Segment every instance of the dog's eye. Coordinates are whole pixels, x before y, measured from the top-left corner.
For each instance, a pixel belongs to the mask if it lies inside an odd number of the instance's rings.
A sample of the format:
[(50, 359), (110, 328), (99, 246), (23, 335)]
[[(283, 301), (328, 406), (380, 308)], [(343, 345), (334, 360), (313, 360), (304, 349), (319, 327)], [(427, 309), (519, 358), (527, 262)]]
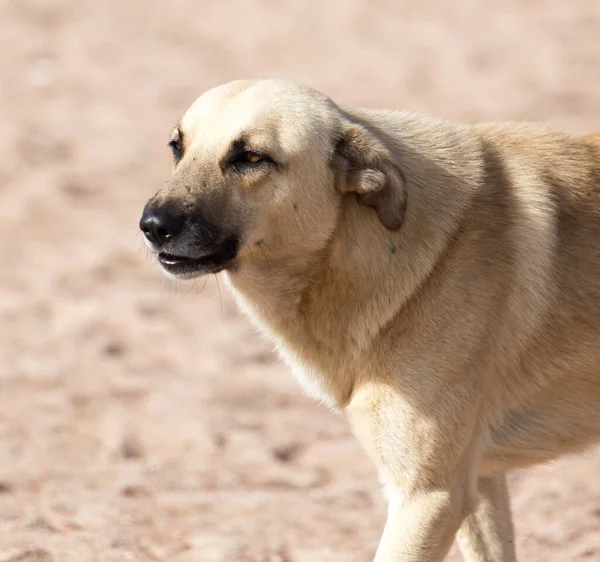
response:
[(257, 153), (253, 152), (245, 152), (245, 157), (248, 162), (248, 163), (255, 164), (259, 163), (263, 161), (263, 157)]
[(173, 155), (176, 160), (180, 160), (183, 154), (183, 147), (181, 141), (178, 139), (172, 139), (168, 144), (173, 154)]
[(252, 151), (243, 151), (234, 155), (230, 160), (230, 164), (237, 167), (250, 166), (254, 166), (268, 162), (272, 161), (269, 157), (264, 154), (258, 152)]

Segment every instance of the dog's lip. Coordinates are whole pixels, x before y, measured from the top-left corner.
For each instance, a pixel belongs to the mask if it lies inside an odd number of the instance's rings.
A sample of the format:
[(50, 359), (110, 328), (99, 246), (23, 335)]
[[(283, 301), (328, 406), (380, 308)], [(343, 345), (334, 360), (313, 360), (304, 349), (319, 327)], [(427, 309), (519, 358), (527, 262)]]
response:
[(158, 253), (157, 257), (160, 264), (168, 268), (183, 266), (200, 266), (214, 261), (215, 262), (220, 261), (219, 258), (221, 254), (221, 250), (217, 250), (217, 251), (197, 257), (194, 257), (163, 252)]
[(204, 254), (200, 256), (193, 256), (181, 254), (176, 254), (163, 251), (159, 252), (157, 256), (158, 261), (165, 271), (176, 276), (187, 277), (192, 277), (201, 275), (207, 273), (215, 273), (227, 268), (233, 261), (237, 255), (238, 247), (238, 242), (236, 237), (232, 237), (225, 240), (220, 247), (209, 253)]
[(158, 259), (162, 264), (167, 265), (175, 265), (188, 262), (198, 261), (204, 258), (194, 258), (186, 256), (181, 255), (177, 255), (164, 252), (158, 252)]

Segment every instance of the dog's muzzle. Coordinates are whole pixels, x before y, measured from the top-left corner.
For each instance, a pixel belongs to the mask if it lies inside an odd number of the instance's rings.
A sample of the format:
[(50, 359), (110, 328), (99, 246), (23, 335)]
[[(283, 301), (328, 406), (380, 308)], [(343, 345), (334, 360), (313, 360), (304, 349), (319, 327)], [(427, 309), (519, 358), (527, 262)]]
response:
[(209, 273), (216, 273), (231, 266), (238, 252), (239, 242), (237, 235), (224, 233), (204, 220), (195, 213), (185, 213), (178, 205), (167, 203), (154, 203), (150, 201), (144, 209), (139, 225), (150, 251), (157, 254), (159, 264), (170, 275), (180, 278), (190, 278)]

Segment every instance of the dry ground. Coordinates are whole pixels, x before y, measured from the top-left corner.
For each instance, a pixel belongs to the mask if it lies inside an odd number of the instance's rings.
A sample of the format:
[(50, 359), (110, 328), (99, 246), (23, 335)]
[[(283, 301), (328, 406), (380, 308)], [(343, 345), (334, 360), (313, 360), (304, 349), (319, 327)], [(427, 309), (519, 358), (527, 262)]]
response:
[[(339, 418), (303, 397), (285, 368), (279, 364), (212, 279), (193, 285), (169, 285), (142, 251), (136, 225), (143, 204), (170, 172), (165, 144), (172, 125), (197, 94), (218, 83), (238, 77), (281, 76), (315, 85), (345, 103), (418, 109), (455, 119), (544, 119), (576, 133), (600, 129), (600, 7), (598, 0), (482, 2), (478, 0), (428, 1), (139, 0), (0, 0), (0, 561), (110, 562), (125, 561), (368, 562), (376, 546), (385, 515), (374, 471)], [(558, 562), (600, 560), (600, 454), (599, 450), (512, 476), (520, 560)]]

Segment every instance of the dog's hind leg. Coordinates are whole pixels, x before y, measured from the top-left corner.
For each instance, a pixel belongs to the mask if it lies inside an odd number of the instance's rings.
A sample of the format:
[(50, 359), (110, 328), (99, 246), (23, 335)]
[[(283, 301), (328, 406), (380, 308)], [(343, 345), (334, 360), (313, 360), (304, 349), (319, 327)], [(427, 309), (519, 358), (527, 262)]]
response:
[(466, 562), (516, 562), (513, 527), (505, 475), (501, 475), (496, 477), (478, 478), (478, 503), (475, 511), (464, 520), (457, 535), (457, 540), (462, 556)]

